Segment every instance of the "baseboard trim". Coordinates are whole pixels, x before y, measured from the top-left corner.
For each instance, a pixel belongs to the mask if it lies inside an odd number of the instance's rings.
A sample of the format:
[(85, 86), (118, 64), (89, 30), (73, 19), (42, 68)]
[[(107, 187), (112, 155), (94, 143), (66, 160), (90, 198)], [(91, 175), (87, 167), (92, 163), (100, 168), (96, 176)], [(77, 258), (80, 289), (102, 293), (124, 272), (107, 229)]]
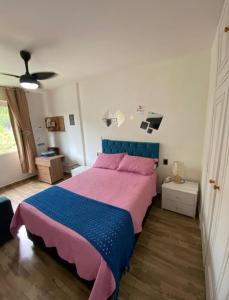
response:
[(209, 266), (206, 266), (205, 271), (205, 280), (206, 296), (206, 300), (213, 300), (214, 298), (214, 297), (213, 280), (211, 270)]
[(32, 175), (30, 176), (25, 178), (21, 180), (17, 181), (14, 182), (1, 187), (0, 188), (0, 192), (1, 192), (6, 189), (19, 185), (22, 183), (32, 179), (33, 178), (37, 177), (37, 175)]

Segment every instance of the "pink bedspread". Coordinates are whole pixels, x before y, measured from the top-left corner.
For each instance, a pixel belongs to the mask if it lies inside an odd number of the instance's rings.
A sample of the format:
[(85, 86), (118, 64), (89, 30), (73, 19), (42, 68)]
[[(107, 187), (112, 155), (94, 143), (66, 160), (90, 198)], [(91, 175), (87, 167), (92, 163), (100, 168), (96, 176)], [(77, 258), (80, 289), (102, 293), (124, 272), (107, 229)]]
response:
[[(92, 300), (105, 300), (112, 294), (115, 289), (115, 281), (112, 273), (108, 266), (102, 257), (92, 245), (84, 238), (72, 230), (46, 216), (37, 209), (26, 203), (21, 203), (18, 207), (11, 224), (11, 231), (15, 236), (21, 225), (25, 225), (30, 232), (38, 236), (42, 237), (47, 247), (56, 247), (59, 256), (71, 263), (76, 265), (79, 276), (87, 280), (95, 280), (89, 299)], [(60, 187), (67, 189), (71, 191), (127, 210), (131, 215), (133, 222), (135, 233), (139, 233), (142, 229), (142, 222), (148, 207), (151, 203), (152, 198), (156, 195), (156, 172), (150, 176), (144, 176), (132, 173), (123, 172), (94, 168), (88, 170), (59, 184)]]

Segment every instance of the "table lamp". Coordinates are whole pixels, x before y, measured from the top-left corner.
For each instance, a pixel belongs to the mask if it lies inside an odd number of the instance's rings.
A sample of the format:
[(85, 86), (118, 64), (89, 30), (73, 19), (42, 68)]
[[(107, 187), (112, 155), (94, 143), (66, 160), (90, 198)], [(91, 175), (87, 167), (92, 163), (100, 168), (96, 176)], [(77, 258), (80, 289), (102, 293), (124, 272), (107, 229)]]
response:
[(184, 173), (184, 163), (179, 161), (174, 161), (173, 164), (172, 172), (173, 174), (172, 181), (179, 184), (183, 183), (186, 181), (183, 179)]

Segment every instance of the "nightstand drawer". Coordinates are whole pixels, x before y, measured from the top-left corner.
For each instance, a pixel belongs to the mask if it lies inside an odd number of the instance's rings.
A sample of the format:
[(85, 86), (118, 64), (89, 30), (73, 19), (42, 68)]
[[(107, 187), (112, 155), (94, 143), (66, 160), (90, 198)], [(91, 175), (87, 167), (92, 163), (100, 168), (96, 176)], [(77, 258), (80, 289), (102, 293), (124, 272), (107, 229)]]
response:
[(38, 166), (38, 170), (39, 174), (41, 177), (46, 176), (50, 176), (50, 168), (48, 167), (42, 166)]
[(187, 193), (179, 191), (177, 191), (170, 189), (163, 188), (162, 190), (163, 198), (172, 201), (180, 201), (178, 202), (185, 205), (189, 205), (191, 206), (195, 205), (196, 200), (196, 196), (195, 194)]
[(50, 160), (47, 159), (43, 157), (38, 157), (36, 158), (35, 159), (35, 164), (39, 166), (51, 167), (50, 166)]
[(64, 178), (64, 175), (62, 161), (64, 157), (63, 155), (54, 155), (56, 156), (46, 157), (37, 157), (35, 161), (38, 171), (38, 177), (40, 181), (43, 181), (52, 184)]
[(186, 205), (179, 202), (175, 200), (171, 201), (167, 200), (164, 200), (162, 206), (162, 208), (172, 211), (192, 217), (194, 217), (194, 205)]

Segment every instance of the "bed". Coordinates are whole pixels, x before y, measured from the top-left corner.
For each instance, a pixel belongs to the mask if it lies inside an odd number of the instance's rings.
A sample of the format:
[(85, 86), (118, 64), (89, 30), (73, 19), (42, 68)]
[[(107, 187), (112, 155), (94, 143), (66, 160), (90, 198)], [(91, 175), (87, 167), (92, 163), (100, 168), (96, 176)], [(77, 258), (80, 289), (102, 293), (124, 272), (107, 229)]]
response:
[[(30, 237), (35, 241), (37, 238), (42, 240), (47, 248), (56, 248), (59, 257), (70, 263), (75, 265), (78, 275), (85, 280), (94, 282), (89, 299), (93, 300), (97, 299), (102, 300), (108, 299), (117, 289), (117, 283), (114, 271), (98, 249), (90, 240), (79, 234), (77, 230), (67, 227), (64, 222), (58, 222), (54, 219), (48, 216), (40, 210), (25, 201), (20, 204), (16, 212), (11, 225), (11, 231), (15, 236), (21, 225), (25, 225)], [(132, 222), (134, 235), (139, 234), (142, 230), (142, 223), (148, 209), (152, 202), (152, 198), (156, 196), (156, 187), (157, 175), (156, 170), (150, 176), (144, 176), (139, 174), (99, 168), (90, 168), (90, 169), (59, 184), (51, 191), (57, 190), (58, 196), (62, 200), (61, 192), (66, 193), (70, 198), (75, 195), (79, 195), (79, 203), (85, 203), (82, 199), (92, 200), (93, 206), (96, 202), (106, 205), (106, 209), (111, 207), (118, 208), (121, 213), (126, 212), (130, 215)], [(107, 154), (114, 153), (126, 153), (134, 155), (153, 158), (157, 160), (159, 157), (159, 144), (155, 143), (131, 142), (124, 141), (102, 140), (102, 152)], [(52, 204), (51, 210), (54, 210), (52, 202), (53, 198), (50, 194), (46, 200)], [(39, 204), (39, 197), (43, 196), (39, 193), (37, 197), (37, 201)], [(90, 226), (90, 220), (85, 222)], [(126, 233), (126, 238), (131, 234)], [(104, 219), (104, 222), (110, 222)], [(105, 236), (109, 241), (109, 237)]]

